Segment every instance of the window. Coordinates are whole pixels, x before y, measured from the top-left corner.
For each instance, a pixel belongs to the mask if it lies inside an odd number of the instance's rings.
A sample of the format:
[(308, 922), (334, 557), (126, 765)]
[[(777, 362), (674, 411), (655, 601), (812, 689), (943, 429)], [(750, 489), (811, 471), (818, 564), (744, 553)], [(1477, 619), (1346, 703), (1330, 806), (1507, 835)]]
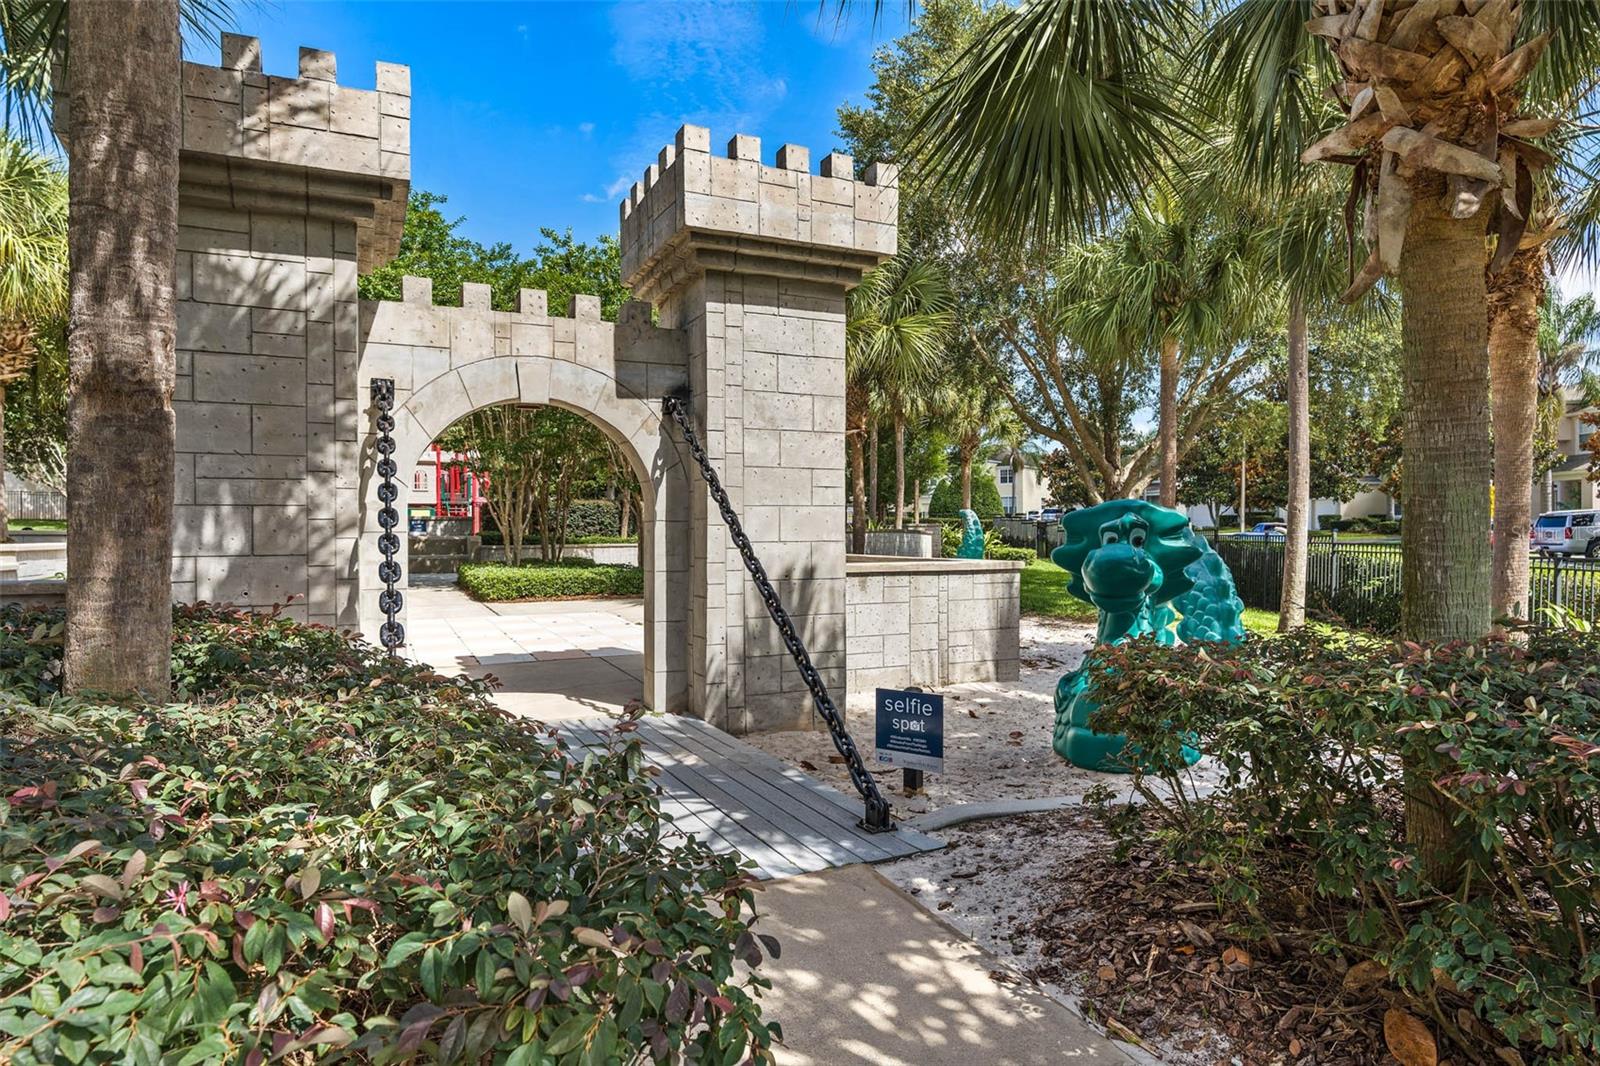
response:
[(413, 491), (426, 491), (430, 489), (430, 483), (431, 471), (426, 468), (420, 468), (414, 471), (413, 480)]
[(999, 484), (1004, 485), (1012, 484), (1014, 480), (1014, 472), (1010, 466), (999, 466), (997, 471)]

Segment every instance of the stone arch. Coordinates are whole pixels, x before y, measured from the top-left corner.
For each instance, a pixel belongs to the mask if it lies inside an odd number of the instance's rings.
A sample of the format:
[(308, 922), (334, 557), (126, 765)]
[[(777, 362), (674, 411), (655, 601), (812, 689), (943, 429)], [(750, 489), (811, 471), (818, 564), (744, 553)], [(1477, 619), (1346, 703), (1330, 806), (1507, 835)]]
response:
[[(688, 664), (686, 643), (682, 638), (688, 604), (688, 547), (687, 468), (678, 444), (668, 434), (657, 405), (644, 400), (600, 368), (553, 358), (493, 356), (448, 369), (424, 381), (417, 374), (412, 391), (395, 407), (397, 476), (402, 485), (409, 485), (417, 462), (431, 442), (456, 420), (502, 402), (561, 407), (585, 417), (619, 447), (638, 478), (642, 490), (641, 561), (645, 574), (644, 615), (644, 704), (656, 711), (683, 711), (687, 705)], [(358, 564), (362, 585), (362, 629), (376, 632), (377, 546), (377, 481), (369, 461), (363, 471), (363, 525)], [(402, 537), (402, 568), (409, 574), (408, 546)]]

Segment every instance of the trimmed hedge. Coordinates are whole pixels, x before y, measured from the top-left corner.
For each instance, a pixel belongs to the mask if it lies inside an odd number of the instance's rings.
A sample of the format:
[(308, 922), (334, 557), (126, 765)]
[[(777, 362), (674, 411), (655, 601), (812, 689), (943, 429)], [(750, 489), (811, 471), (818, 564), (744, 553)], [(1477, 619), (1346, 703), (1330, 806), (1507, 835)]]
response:
[(603, 749), (569, 753), (553, 733), (494, 708), (482, 683), (447, 679), (328, 629), (212, 608), (179, 609), (174, 671), (187, 702), (107, 705), (49, 694), (60, 675), (60, 612), (0, 610), (0, 654), (8, 665), (0, 701), (0, 857), (0, 1061), (18, 1064), (112, 1062), (185, 1064), (347, 1061), (492, 1061), (521, 1066), (638, 1061), (770, 1062), (771, 1036), (753, 997), (767, 982), (741, 968), (777, 946), (750, 930), (751, 880), (738, 861), (668, 833), (639, 745), (618, 731)]
[(1003, 543), (991, 543), (986, 546), (985, 557), (989, 559), (1015, 561), (1021, 561), (1025, 563), (1032, 563), (1038, 558), (1037, 553), (1034, 549), (1010, 546)]
[(457, 578), (459, 586), (473, 598), (484, 601), (586, 597), (635, 597), (643, 595), (643, 572), (638, 566), (598, 565), (585, 558), (567, 558), (555, 564), (539, 562), (515, 566), (498, 563), (470, 563), (459, 566)]
[(587, 537), (615, 537), (619, 535), (621, 515), (618, 504), (609, 500), (577, 500), (572, 503), (567, 517), (566, 528), (569, 541)]
[(1378, 516), (1362, 516), (1349, 519), (1331, 519), (1323, 522), (1323, 528), (1335, 532), (1365, 533), (1383, 535), (1396, 535), (1400, 533), (1401, 520)]

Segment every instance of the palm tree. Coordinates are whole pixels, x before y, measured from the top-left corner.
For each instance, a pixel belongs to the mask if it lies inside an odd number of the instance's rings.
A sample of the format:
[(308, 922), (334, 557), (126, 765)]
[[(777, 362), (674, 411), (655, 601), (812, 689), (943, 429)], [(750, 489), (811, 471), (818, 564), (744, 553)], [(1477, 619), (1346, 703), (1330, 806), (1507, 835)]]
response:
[[(1521, 245), (1531, 218), (1535, 178), (1549, 157), (1527, 139), (1548, 132), (1551, 124), (1519, 113), (1523, 84), (1540, 63), (1534, 86), (1578, 85), (1593, 69), (1592, 43), (1600, 32), (1600, 4), (1554, 0), (1493, 0), (1461, 18), (1454, 4), (1399, 5), (1392, 0), (1239, 0), (1200, 43), (1218, 57), (1231, 50), (1232, 66), (1221, 70), (1239, 86), (1241, 126), (1257, 134), (1263, 170), (1285, 170), (1282, 150), (1299, 141), (1304, 162), (1337, 162), (1355, 167), (1349, 204), (1362, 204), (1369, 254), (1346, 294), (1352, 298), (1392, 271), (1401, 289), (1406, 418), (1403, 432), (1406, 522), (1403, 527), (1404, 633), (1416, 639), (1477, 639), (1491, 623), (1491, 559), (1487, 538), (1492, 455), (1488, 407), (1490, 376), (1484, 232), (1498, 235), (1491, 273), (1502, 269)], [(1408, 777), (1408, 834), (1431, 878), (1446, 884), (1457, 870), (1451, 818), (1429, 781), (1414, 770)], [(1319, 81), (1333, 87), (1342, 119), (1333, 131), (1305, 144), (1317, 123), (1311, 102)], [(1329, 43), (1323, 75), (1306, 78), (1307, 32)], [(1298, 138), (1264, 134), (1297, 130)]]
[(941, 273), (931, 263), (911, 263), (897, 257), (868, 273), (849, 296), (847, 330), (847, 358), (857, 363), (856, 371), (870, 381), (881, 396), (893, 429), (896, 466), (895, 490), (897, 530), (904, 527), (905, 495), (905, 435), (908, 424), (916, 416), (925, 397), (935, 388), (943, 363), (944, 345), (954, 324), (951, 293)]
[(1155, 353), (1158, 360), (1158, 446), (1162, 505), (1177, 506), (1177, 472), (1180, 455), (1179, 388), (1187, 360), (1190, 379), (1204, 378), (1217, 358), (1231, 352), (1260, 309), (1261, 287), (1252, 228), (1233, 224), (1233, 204), (1219, 204), (1214, 194), (1209, 208), (1163, 184), (1155, 186), (1121, 219), (1109, 238), (1069, 250), (1061, 278), (1067, 290), (1081, 294), (1068, 303), (1065, 314), (1069, 330), (1087, 349), (1109, 352), (1130, 346)]
[[(38, 353), (37, 338), (42, 324), (63, 318), (67, 301), (67, 187), (65, 177), (53, 161), (8, 136), (0, 144), (0, 482), (4, 471), (4, 410), (6, 386), (27, 378), (34, 370)], [(6, 504), (0, 492), (0, 541), (8, 540)]]
[(11, 126), (41, 135), (52, 62), (65, 58), (70, 253), (68, 574), (65, 679), (69, 692), (136, 693), (164, 700), (170, 691), (170, 571), (175, 453), (174, 389), (178, 157), (181, 143), (181, 28), (211, 31), (222, 20), (227, 0), (124, 0), (118, 3), (64, 3), (60, 0), (0, 0), (1, 65)]
[(986, 448), (1002, 449), (1008, 459), (1020, 457), (1026, 431), (1007, 398), (1006, 393), (991, 382), (979, 378), (952, 386), (940, 406), (943, 427), (953, 442), (959, 470), (962, 509), (972, 509), (972, 474), (975, 461), (982, 457)]
[[(1600, 367), (1600, 307), (1593, 296), (1586, 295), (1567, 300), (1557, 291), (1551, 290), (1539, 311), (1537, 374), (1537, 392), (1539, 435), (1542, 440), (1553, 440), (1560, 418), (1566, 413), (1566, 390), (1580, 384), (1584, 376)], [(1553, 504), (1553, 487), (1547, 471), (1544, 498), (1547, 507)]]

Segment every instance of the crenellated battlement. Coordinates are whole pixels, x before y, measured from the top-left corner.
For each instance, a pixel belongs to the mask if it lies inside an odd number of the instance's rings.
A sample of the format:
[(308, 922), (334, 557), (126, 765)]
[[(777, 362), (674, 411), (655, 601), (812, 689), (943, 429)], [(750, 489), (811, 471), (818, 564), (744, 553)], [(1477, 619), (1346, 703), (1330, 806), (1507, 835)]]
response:
[(398, 247), (410, 183), (410, 70), (405, 65), (377, 62), (375, 90), (339, 86), (334, 52), (301, 47), (297, 77), (264, 74), (258, 38), (223, 33), (219, 66), (185, 62), (182, 68), (183, 165), (180, 192), (185, 203), (203, 207), (237, 208), (357, 221), (359, 267), (364, 272), (390, 259)]
[(857, 180), (852, 157), (836, 152), (823, 157), (817, 174), (811, 173), (809, 148), (785, 143), (776, 152), (776, 167), (761, 163), (761, 139), (741, 134), (729, 139), (725, 156), (712, 155), (709, 128), (684, 124), (619, 205), (623, 280), (641, 297), (654, 300), (698, 270), (730, 267), (737, 255), (742, 269), (763, 270), (774, 275), (854, 283), (861, 273), (894, 254), (897, 247), (898, 167), (875, 162)]

